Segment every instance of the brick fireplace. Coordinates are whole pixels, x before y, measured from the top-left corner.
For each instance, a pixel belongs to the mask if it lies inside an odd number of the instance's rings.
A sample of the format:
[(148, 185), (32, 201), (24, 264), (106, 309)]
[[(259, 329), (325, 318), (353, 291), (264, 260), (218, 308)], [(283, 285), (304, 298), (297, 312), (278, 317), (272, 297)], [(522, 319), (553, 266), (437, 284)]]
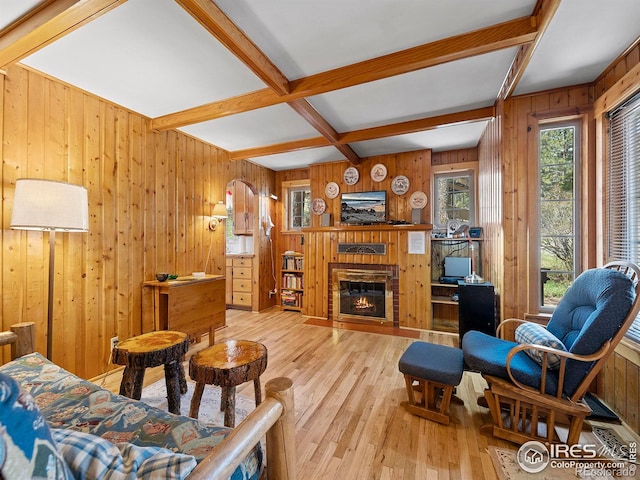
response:
[(362, 323), (373, 323), (397, 327), (399, 323), (398, 307), (399, 295), (398, 266), (394, 265), (364, 264), (358, 263), (329, 263), (328, 293), (329, 305), (329, 318), (335, 321)]

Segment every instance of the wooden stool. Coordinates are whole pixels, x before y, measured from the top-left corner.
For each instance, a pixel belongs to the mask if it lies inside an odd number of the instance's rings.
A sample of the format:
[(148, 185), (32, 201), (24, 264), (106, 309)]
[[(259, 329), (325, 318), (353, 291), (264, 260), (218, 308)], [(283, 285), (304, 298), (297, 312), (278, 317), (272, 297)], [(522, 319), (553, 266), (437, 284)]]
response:
[(260, 375), (265, 371), (267, 364), (267, 350), (265, 346), (256, 342), (241, 340), (233, 340), (211, 346), (200, 351), (191, 357), (189, 364), (189, 375), (197, 383), (191, 403), (189, 416), (197, 419), (205, 384), (220, 386), (222, 390), (221, 397), (221, 408), (224, 412), (224, 425), (233, 428), (235, 424), (235, 398), (236, 386), (253, 379), (256, 407), (261, 403)]
[(131, 338), (119, 343), (112, 351), (112, 363), (125, 366), (119, 394), (139, 401), (141, 395), (146, 367), (164, 366), (168, 405), (168, 410), (172, 413), (180, 415), (180, 394), (186, 393), (187, 387), (182, 361), (189, 348), (189, 338), (186, 333), (174, 331), (155, 331)]
[[(463, 372), (463, 350), (447, 346), (418, 341), (410, 345), (399, 360), (399, 371), (404, 374), (407, 393), (409, 401), (401, 403), (411, 413), (446, 425), (450, 423), (449, 406), (453, 396), (454, 387), (460, 383)], [(416, 389), (421, 395), (418, 400), (415, 395)]]

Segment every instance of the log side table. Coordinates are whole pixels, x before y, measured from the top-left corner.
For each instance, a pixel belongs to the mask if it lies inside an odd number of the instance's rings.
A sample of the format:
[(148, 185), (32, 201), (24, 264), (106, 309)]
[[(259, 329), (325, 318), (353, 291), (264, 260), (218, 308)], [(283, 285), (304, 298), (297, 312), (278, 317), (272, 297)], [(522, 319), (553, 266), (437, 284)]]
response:
[(146, 368), (164, 365), (168, 405), (168, 409), (171, 413), (180, 414), (180, 395), (186, 393), (187, 387), (182, 361), (189, 348), (189, 338), (186, 333), (174, 331), (155, 331), (131, 338), (119, 343), (112, 351), (112, 363), (125, 366), (119, 394), (139, 401), (141, 394)]
[(261, 396), (260, 375), (265, 371), (267, 364), (267, 350), (265, 346), (259, 343), (245, 340), (230, 340), (201, 350), (191, 357), (189, 364), (189, 374), (196, 383), (194, 394), (191, 402), (189, 416), (197, 419), (205, 384), (220, 386), (222, 390), (220, 406), (224, 413), (224, 425), (233, 428), (235, 424), (235, 398), (236, 386), (252, 380), (254, 384), (255, 402), (257, 407), (261, 402)]

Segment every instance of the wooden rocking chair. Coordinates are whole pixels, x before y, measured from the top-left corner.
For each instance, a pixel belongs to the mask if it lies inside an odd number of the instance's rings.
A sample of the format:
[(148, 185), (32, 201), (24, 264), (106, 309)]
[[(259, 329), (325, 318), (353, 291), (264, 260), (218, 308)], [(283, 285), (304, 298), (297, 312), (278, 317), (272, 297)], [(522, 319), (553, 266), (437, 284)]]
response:
[[(592, 411), (583, 398), (592, 382), (637, 316), (640, 309), (640, 267), (629, 262), (612, 262), (603, 267), (586, 271), (575, 280), (557, 306), (546, 328), (539, 325), (515, 319), (502, 322), (495, 338), (477, 331), (467, 332), (463, 338), (464, 359), (471, 370), (480, 371), (489, 385), (478, 401), (490, 408), (493, 424), (483, 426), (482, 430), (489, 430), (494, 436), (520, 444), (533, 440), (550, 443), (578, 443), (584, 420)], [(521, 344), (501, 339), (505, 325), (515, 323), (527, 325), (518, 328)], [(559, 438), (556, 426), (568, 427), (567, 437)], [(552, 342), (539, 342), (539, 334)], [(536, 340), (526, 340), (527, 335), (533, 335)]]

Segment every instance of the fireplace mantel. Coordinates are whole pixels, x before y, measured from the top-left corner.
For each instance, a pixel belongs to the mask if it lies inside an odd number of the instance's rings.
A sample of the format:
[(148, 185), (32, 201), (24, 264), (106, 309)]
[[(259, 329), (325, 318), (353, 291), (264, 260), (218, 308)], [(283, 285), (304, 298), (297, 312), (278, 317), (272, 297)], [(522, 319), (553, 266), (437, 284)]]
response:
[(370, 231), (431, 231), (433, 227), (431, 224), (399, 224), (395, 225), (389, 224), (376, 224), (374, 225), (340, 225), (324, 227), (311, 227), (302, 229), (303, 233), (310, 232), (347, 232), (351, 231), (356, 232), (363, 231), (361, 232)]
[[(430, 282), (430, 242), (426, 239), (424, 254), (409, 253), (409, 237), (412, 232), (421, 231), (428, 235), (433, 226), (424, 224), (416, 225), (411, 224), (393, 225), (381, 225), (316, 227), (303, 229), (304, 237), (305, 272), (305, 303), (303, 313), (312, 317), (329, 319), (329, 263), (384, 265), (398, 265), (399, 294), (398, 309), (399, 326), (420, 329), (431, 329)], [(382, 254), (372, 254), (359, 252), (340, 253), (337, 245), (349, 243), (374, 243), (386, 245), (386, 252)]]

